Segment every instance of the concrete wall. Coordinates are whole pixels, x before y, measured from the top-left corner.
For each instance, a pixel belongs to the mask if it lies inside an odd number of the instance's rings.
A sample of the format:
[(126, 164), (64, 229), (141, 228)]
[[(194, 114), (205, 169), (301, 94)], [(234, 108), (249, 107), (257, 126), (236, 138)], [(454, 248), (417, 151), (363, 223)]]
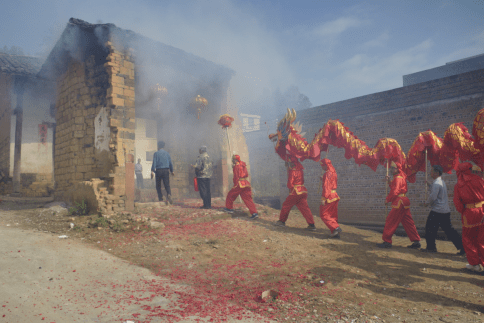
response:
[[(472, 131), (472, 123), (477, 112), (484, 107), (484, 70), (471, 72), (365, 96), (300, 111), (298, 111), (297, 118), (302, 124), (309, 142), (328, 119), (339, 119), (372, 149), (379, 138), (387, 137), (396, 139), (406, 154), (418, 133), (430, 129), (442, 138), (449, 125), (461, 121)], [(329, 157), (332, 161), (338, 174), (338, 193), (341, 198), (339, 205), (339, 218), (341, 223), (353, 223), (382, 225), (387, 217), (384, 205), (385, 191), (384, 179), (386, 170), (380, 166), (376, 172), (365, 166), (357, 167), (352, 160), (344, 159), (344, 150), (330, 146)], [(424, 203), (424, 173), (418, 173), (416, 183), (408, 185), (409, 189), (408, 196), (412, 204), (411, 211), (417, 226), (423, 229), (429, 210), (419, 204)], [(318, 214), (321, 190), (319, 177), (322, 173), (319, 164), (311, 161), (304, 161), (305, 179), (309, 194), (309, 204), (314, 214)], [(456, 181), (455, 173), (442, 176), (447, 184), (452, 213), (452, 222), (460, 228), (460, 215), (456, 212), (452, 202), (454, 185)], [(283, 161), (278, 161), (280, 177), (279, 185), (281, 202), (287, 197), (286, 183), (287, 177)], [(263, 179), (269, 181), (271, 176), (269, 172)]]

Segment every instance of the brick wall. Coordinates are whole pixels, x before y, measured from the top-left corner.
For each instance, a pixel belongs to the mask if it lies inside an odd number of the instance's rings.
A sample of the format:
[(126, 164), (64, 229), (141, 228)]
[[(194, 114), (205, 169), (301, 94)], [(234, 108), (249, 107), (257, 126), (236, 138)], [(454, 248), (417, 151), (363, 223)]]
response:
[(108, 75), (103, 65), (95, 65), (91, 59), (86, 62), (80, 62), (72, 61), (64, 74), (57, 79), (56, 111), (55, 168), (56, 191), (61, 195), (72, 187), (75, 183), (97, 177), (107, 176), (113, 160), (110, 155), (100, 156), (96, 155), (94, 144), (94, 119), (101, 109), (107, 105), (107, 97), (106, 92), (108, 84)]
[[(248, 148), (250, 165), (251, 165), (251, 183), (254, 201), (266, 205), (276, 208), (280, 208), (280, 187), (279, 168), (278, 166), (280, 158), (274, 151), (274, 146), (272, 142), (268, 140), (268, 136), (266, 131), (260, 130), (262, 131), (247, 132), (244, 134), (246, 139)], [(283, 192), (287, 192), (286, 188)]]
[[(379, 138), (387, 137), (396, 139), (406, 154), (418, 133), (430, 129), (442, 138), (449, 125), (461, 121), (471, 130), (473, 120), (477, 112), (484, 107), (484, 69), (441, 79), (369, 95), (300, 111), (298, 111), (297, 120), (301, 122), (306, 132), (306, 137), (310, 142), (315, 134), (328, 119), (339, 119), (372, 149)], [(330, 146), (329, 157), (332, 161), (338, 174), (338, 192), (341, 198), (339, 205), (339, 218), (341, 223), (353, 223), (382, 225), (387, 217), (384, 205), (385, 191), (384, 179), (386, 171), (381, 165), (376, 172), (363, 165), (359, 167), (353, 161), (344, 159), (344, 150)], [(429, 209), (419, 205), (424, 202), (424, 173), (418, 173), (416, 183), (407, 185), (409, 189), (408, 196), (412, 202), (411, 211), (417, 226), (423, 229)], [(319, 212), (321, 167), (316, 162), (304, 161), (305, 180), (309, 193), (309, 205), (316, 216)], [(454, 185), (456, 181), (455, 173), (442, 176), (447, 185), (452, 213), (452, 222), (460, 228), (460, 215), (456, 212), (452, 202)], [(283, 162), (279, 159), (279, 185), (281, 203), (286, 197), (288, 192), (285, 188), (287, 177)], [(264, 180), (270, 180), (269, 173)]]
[(11, 78), (4, 73), (0, 73), (0, 169), (5, 175), (9, 176), (10, 162), (10, 142), (11, 120), (12, 113), (11, 108), (11, 101), (10, 94), (12, 82)]
[[(125, 165), (127, 154), (134, 154), (135, 109), (134, 104), (134, 64), (129, 51), (120, 52), (108, 41), (105, 46), (110, 50), (104, 65), (95, 61), (94, 56), (83, 62), (71, 61), (66, 71), (57, 81), (56, 121), (57, 123), (55, 161), (56, 195), (62, 196), (78, 183), (93, 180), (97, 182), (94, 189), (103, 188), (102, 198), (99, 202), (99, 208), (106, 212), (124, 210), (124, 204), (126, 176)], [(109, 142), (105, 150), (103, 145), (98, 145), (99, 138), (95, 138), (97, 123), (102, 122), (103, 111), (106, 111), (108, 132), (105, 139)], [(105, 185), (98, 184), (98, 177), (105, 181)]]

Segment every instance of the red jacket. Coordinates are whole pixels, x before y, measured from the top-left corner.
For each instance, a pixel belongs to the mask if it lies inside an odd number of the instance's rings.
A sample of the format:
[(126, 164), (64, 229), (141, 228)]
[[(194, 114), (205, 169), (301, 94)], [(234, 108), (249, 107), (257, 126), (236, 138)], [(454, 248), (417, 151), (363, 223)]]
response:
[(466, 215), (476, 215), (483, 214), (484, 196), (484, 181), (480, 176), (473, 174), (470, 169), (471, 165), (470, 163), (463, 163), (458, 165), (457, 173), (458, 181), (454, 188), (454, 196), (453, 200), (457, 211), (463, 215), (462, 222), (464, 227), (474, 227), (482, 224), (483, 223), (468, 223)]
[(297, 158), (292, 157), (287, 155), (285, 145), (279, 145), (276, 149), (276, 153), (287, 163), (289, 163), (287, 170), (288, 175), (287, 186), (290, 190), (290, 194), (297, 195), (307, 193), (307, 190), (304, 185), (304, 176), (303, 167)]
[(392, 202), (392, 208), (399, 208), (403, 204), (405, 208), (410, 208), (410, 203), (409, 199), (404, 195), (408, 192), (406, 177), (405, 173), (403, 171), (401, 165), (397, 164), (398, 166), (399, 174), (394, 177), (390, 185), (390, 191), (386, 198), (386, 202)]
[(241, 188), (248, 187), (250, 187), (250, 183), (248, 180), (248, 173), (247, 168), (245, 162), (241, 161), (236, 163), (233, 167), (233, 178), (234, 188), (238, 186)]
[(337, 174), (334, 168), (331, 165), (322, 177), (322, 199), (325, 203), (329, 203), (334, 202), (340, 199), (339, 196), (336, 191), (337, 187)]

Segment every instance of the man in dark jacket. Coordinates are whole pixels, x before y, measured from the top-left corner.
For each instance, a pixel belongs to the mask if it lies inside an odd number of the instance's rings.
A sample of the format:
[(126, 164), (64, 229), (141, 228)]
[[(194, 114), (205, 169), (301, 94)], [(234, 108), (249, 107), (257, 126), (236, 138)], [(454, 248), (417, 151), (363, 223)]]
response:
[(199, 155), (196, 161), (195, 165), (193, 165), (197, 179), (198, 187), (203, 203), (202, 209), (210, 209), (211, 207), (210, 179), (213, 173), (212, 166), (212, 162), (207, 152), (207, 146), (201, 146), (199, 150)]
[(166, 144), (162, 141), (158, 141), (158, 151), (154, 153), (152, 166), (151, 171), (151, 179), (155, 174), (156, 188), (158, 195), (159, 201), (163, 201), (163, 197), (161, 189), (161, 183), (162, 179), (167, 195), (167, 203), (173, 204), (171, 193), (169, 178), (169, 172), (174, 176), (172, 161), (169, 153), (163, 149)]

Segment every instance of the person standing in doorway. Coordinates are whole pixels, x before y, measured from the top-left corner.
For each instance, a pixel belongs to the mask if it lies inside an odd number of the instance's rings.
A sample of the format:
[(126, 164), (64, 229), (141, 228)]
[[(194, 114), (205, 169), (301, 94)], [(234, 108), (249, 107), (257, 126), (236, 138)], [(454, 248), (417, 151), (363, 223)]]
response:
[(158, 151), (154, 153), (152, 166), (151, 171), (151, 179), (155, 174), (156, 188), (157, 192), (159, 201), (163, 201), (163, 197), (161, 187), (161, 181), (163, 181), (167, 196), (166, 205), (173, 203), (171, 195), (171, 191), (169, 177), (170, 173), (175, 176), (172, 163), (171, 157), (169, 153), (163, 149), (165, 146), (165, 142), (159, 140), (158, 145)]
[(141, 159), (138, 159), (138, 163), (136, 164), (135, 165), (135, 171), (137, 186), (138, 189), (144, 189), (143, 177), (142, 173), (143, 169), (141, 163)]
[(201, 146), (199, 150), (199, 155), (196, 161), (195, 165), (191, 165), (195, 169), (195, 173), (197, 178), (198, 187), (203, 203), (202, 209), (211, 209), (211, 198), (210, 183), (210, 179), (213, 173), (212, 166), (212, 162), (207, 152), (207, 146)]
[(439, 165), (433, 165), (430, 175), (432, 179), (427, 184), (430, 188), (430, 193), (426, 205), (431, 205), (431, 210), (427, 219), (425, 230), (425, 237), (427, 244), (426, 248), (421, 250), (423, 252), (437, 252), (435, 241), (439, 227), (441, 227), (449, 239), (459, 251), (458, 254), (462, 255), (465, 254), (462, 243), (462, 238), (460, 235), (452, 225), (450, 218), (450, 214), (451, 216), (448, 200), (446, 183), (442, 180), (443, 168)]

